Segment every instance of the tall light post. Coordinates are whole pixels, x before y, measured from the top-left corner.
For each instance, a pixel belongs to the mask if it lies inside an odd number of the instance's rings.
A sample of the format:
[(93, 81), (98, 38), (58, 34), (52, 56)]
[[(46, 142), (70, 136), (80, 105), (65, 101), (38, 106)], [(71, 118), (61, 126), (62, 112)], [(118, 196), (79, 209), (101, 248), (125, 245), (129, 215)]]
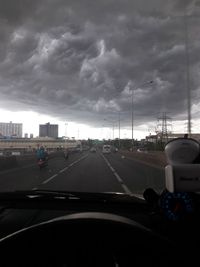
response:
[(185, 5), (184, 12), (184, 20), (185, 38), (185, 47), (186, 65), (186, 78), (187, 96), (187, 109), (188, 113), (187, 130), (189, 137), (191, 137), (191, 96), (190, 79), (190, 64), (189, 51), (189, 47), (188, 30), (188, 25), (187, 16), (186, 7)]
[(65, 136), (67, 139), (67, 129), (68, 123), (65, 123)]
[(65, 123), (65, 149), (67, 149), (67, 127), (68, 123)]
[(79, 140), (79, 134), (80, 132), (78, 127), (78, 129), (77, 138), (78, 136), (77, 140)]
[(118, 142), (119, 140), (118, 146), (119, 144), (119, 150), (121, 145), (120, 142), (120, 129), (121, 125), (120, 124), (121, 124), (120, 119), (120, 111), (119, 113), (119, 139)]
[(134, 144), (133, 133), (133, 127), (134, 119), (134, 115), (133, 111), (134, 113), (133, 107), (134, 109), (133, 104), (133, 91), (134, 91), (132, 87), (132, 106), (131, 104), (132, 109), (131, 107), (132, 113), (132, 139), (131, 143), (132, 153), (133, 151)]
[(134, 129), (134, 90), (138, 88), (139, 87), (149, 84), (152, 84), (153, 82), (153, 80), (150, 81), (148, 81), (139, 85), (135, 88), (132, 87), (131, 92), (132, 92), (131, 103), (131, 109), (132, 113), (131, 111), (132, 117), (131, 115), (132, 127), (132, 133), (131, 148), (133, 149), (131, 149), (133, 153), (134, 141), (134, 133), (133, 135)]
[(111, 123), (112, 127), (113, 139), (113, 143), (114, 141), (114, 134), (115, 126), (115, 122), (114, 121), (110, 121), (106, 119), (103, 120), (109, 123)]

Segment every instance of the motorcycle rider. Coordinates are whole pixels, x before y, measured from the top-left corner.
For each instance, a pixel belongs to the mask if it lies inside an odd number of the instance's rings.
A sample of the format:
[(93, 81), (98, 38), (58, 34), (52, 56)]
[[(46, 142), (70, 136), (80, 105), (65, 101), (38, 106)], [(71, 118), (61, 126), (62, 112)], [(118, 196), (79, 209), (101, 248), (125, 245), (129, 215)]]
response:
[(40, 160), (47, 161), (48, 159), (48, 155), (47, 150), (46, 152), (43, 146), (39, 146), (41, 147), (37, 150), (37, 159)]
[(69, 157), (69, 152), (67, 148), (64, 150), (64, 158), (67, 160)]

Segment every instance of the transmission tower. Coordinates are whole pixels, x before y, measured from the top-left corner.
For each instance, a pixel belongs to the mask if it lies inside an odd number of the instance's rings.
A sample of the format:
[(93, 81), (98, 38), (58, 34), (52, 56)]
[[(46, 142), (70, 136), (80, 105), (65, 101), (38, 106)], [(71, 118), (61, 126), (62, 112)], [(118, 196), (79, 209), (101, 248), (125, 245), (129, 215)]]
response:
[(158, 134), (160, 137), (161, 142), (164, 143), (168, 142), (169, 136), (169, 134), (173, 131), (168, 129), (172, 129), (172, 120), (169, 116), (168, 117), (166, 112), (163, 112), (161, 116), (158, 119), (157, 130), (158, 128)]

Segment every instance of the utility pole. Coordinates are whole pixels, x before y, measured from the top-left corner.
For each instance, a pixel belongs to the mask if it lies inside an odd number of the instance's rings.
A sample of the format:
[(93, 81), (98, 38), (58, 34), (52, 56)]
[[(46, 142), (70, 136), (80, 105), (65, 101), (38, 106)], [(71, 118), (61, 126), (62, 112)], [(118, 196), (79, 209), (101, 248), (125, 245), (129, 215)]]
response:
[(113, 145), (114, 143), (114, 134), (115, 126), (115, 122), (113, 121), (108, 120), (104, 118), (104, 122), (105, 121), (112, 125), (112, 138), (110, 134), (110, 139), (113, 139)]
[(67, 127), (68, 123), (65, 123), (65, 136), (67, 139)]
[(121, 125), (120, 118), (120, 111), (119, 114), (119, 150), (121, 145), (120, 142), (120, 125), (121, 127), (120, 123)]
[(187, 97), (187, 101), (188, 119), (187, 132), (190, 138), (191, 136), (191, 96), (190, 79), (190, 65), (189, 52), (189, 48), (188, 31), (188, 24), (186, 11), (186, 7), (185, 5), (184, 14), (184, 20), (185, 38), (185, 48), (186, 66), (186, 79)]
[(135, 89), (141, 87), (139, 86), (144, 86), (150, 84), (154, 83), (153, 82), (153, 80), (151, 80), (146, 82), (145, 82), (139, 85), (135, 88), (131, 88), (132, 93), (131, 102), (132, 106), (131, 104), (131, 111), (132, 117), (131, 115), (132, 119), (132, 128), (131, 126), (132, 130), (132, 138), (131, 145), (132, 149), (131, 149), (133, 153), (134, 143), (134, 134), (133, 136), (134, 128), (134, 91)]
[(79, 139), (79, 127), (78, 129), (78, 141)]
[(133, 119), (134, 121), (134, 116), (133, 103), (133, 91), (134, 91), (132, 88), (132, 143), (131, 141), (132, 153), (133, 151), (134, 144), (133, 133), (133, 126), (134, 122)]

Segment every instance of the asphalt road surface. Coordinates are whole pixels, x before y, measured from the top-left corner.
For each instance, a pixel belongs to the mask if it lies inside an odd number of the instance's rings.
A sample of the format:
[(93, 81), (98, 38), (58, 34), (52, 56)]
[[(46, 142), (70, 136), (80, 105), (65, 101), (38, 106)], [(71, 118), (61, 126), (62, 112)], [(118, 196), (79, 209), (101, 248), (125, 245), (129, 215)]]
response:
[(100, 150), (93, 154), (89, 151), (72, 154), (66, 161), (61, 155), (49, 160), (48, 166), (44, 169), (40, 170), (36, 162), (34, 162), (21, 168), (12, 169), (0, 172), (0, 191), (31, 190), (39, 189), (86, 192), (121, 192), (138, 194), (142, 194), (145, 188), (151, 187), (160, 192), (164, 187), (164, 170), (160, 168), (156, 168), (127, 158), (118, 153), (114, 153), (103, 155)]

